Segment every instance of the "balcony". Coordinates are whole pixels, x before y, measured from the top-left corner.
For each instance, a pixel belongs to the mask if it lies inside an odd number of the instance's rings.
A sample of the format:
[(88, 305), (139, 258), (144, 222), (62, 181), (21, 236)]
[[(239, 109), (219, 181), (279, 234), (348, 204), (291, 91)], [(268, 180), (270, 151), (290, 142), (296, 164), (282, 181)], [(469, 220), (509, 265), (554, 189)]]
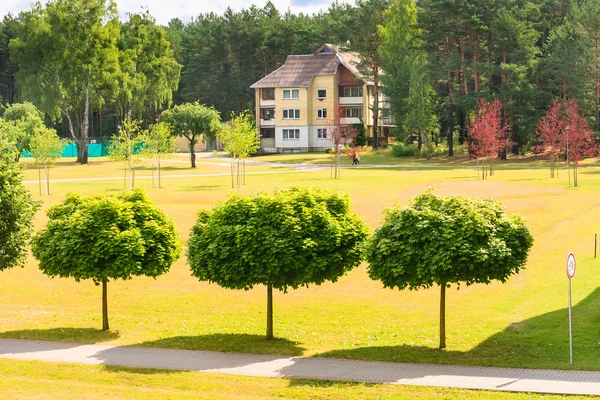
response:
[(380, 117), (379, 120), (379, 125), (384, 126), (395, 126), (395, 121), (394, 117), (390, 116), (386, 116), (388, 117)]
[(273, 127), (276, 125), (276, 121), (275, 118), (271, 118), (273, 119), (260, 119), (260, 126), (263, 127)]
[(363, 98), (361, 97), (339, 97), (339, 104), (343, 106), (348, 105), (363, 105)]
[(357, 117), (342, 117), (344, 118), (340, 118), (340, 124), (349, 125), (351, 125), (361, 123), (361, 119)]
[(262, 99), (261, 97), (260, 102), (260, 106), (262, 107), (266, 107), (270, 106), (273, 107), (275, 106), (275, 100), (273, 99)]

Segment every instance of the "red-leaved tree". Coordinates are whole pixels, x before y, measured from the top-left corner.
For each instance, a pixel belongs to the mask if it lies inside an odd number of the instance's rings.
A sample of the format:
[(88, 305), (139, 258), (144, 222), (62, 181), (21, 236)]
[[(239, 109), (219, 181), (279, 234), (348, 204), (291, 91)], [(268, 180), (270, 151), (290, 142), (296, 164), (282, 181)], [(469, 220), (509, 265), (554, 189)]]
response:
[(344, 151), (345, 147), (357, 136), (357, 132), (352, 126), (346, 122), (346, 109), (337, 103), (334, 107), (334, 113), (326, 120), (327, 129), (326, 136), (333, 143), (334, 167), (334, 172), (332, 177), (335, 179), (340, 179), (341, 160), (340, 156)]
[(472, 157), (481, 162), (482, 174), (482, 179), (486, 179), (489, 165), (489, 174), (493, 176), (493, 162), (498, 156), (502, 150), (510, 148), (513, 144), (507, 137), (506, 132), (508, 126), (502, 124), (502, 104), (497, 98), (488, 103), (485, 99), (480, 99), (477, 103), (477, 109), (471, 119), (470, 136), (472, 140), (470, 147), (472, 153)]
[(536, 135), (539, 145), (535, 147), (537, 152), (550, 159), (550, 164), (551, 178), (558, 177), (558, 170), (556, 166), (561, 149), (561, 139), (564, 133), (566, 122), (566, 118), (560, 113), (562, 106), (561, 102), (556, 98), (545, 116), (541, 118), (537, 126)]
[[(560, 139), (560, 147), (567, 157), (567, 167), (573, 162), (573, 183), (574, 187), (578, 187), (578, 177), (577, 170), (581, 157), (588, 156), (592, 157), (598, 154), (598, 150), (593, 138), (593, 133), (584, 116), (581, 112), (579, 105), (575, 100), (571, 100), (567, 103), (566, 112), (566, 116), (564, 133)], [(570, 174), (569, 172), (569, 186), (571, 185)]]

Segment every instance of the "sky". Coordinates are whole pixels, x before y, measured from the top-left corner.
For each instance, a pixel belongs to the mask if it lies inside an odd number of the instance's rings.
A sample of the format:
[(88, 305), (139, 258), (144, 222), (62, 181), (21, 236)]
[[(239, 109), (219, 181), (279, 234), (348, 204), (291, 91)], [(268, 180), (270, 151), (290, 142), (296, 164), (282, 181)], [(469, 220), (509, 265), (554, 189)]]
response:
[[(208, 12), (215, 12), (221, 15), (229, 6), (235, 11), (249, 7), (252, 3), (261, 8), (268, 0), (256, 0), (252, 1), (244, 0), (117, 0), (119, 13), (123, 15), (129, 12), (138, 12), (144, 7), (148, 8), (159, 24), (165, 25), (173, 18), (177, 17), (186, 22), (192, 17)], [(270, 0), (281, 12), (285, 12), (288, 8), (295, 13), (312, 13), (327, 9), (332, 0)], [(30, 9), (32, 0), (0, 0), (0, 18), (10, 12), (14, 14)], [(42, 0), (42, 4), (47, 1)]]

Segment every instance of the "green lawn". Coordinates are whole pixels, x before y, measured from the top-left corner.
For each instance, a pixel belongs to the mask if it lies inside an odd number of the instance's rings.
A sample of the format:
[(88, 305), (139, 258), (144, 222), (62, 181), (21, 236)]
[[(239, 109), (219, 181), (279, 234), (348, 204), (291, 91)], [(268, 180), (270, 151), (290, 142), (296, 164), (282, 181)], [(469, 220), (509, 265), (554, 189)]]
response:
[[(431, 185), (440, 193), (495, 197), (506, 205), (509, 213), (522, 213), (536, 241), (526, 269), (505, 284), (477, 285), (447, 291), (447, 350), (437, 350), (439, 290), (435, 288), (417, 292), (383, 289), (380, 283), (369, 280), (364, 264), (336, 283), (275, 293), (275, 341), (264, 341), (266, 290), (262, 286), (246, 292), (227, 290), (193, 279), (183, 259), (176, 263), (170, 273), (157, 279), (141, 278), (109, 283), (109, 313), (112, 332), (99, 332), (101, 290), (90, 282), (77, 283), (68, 279), (50, 279), (40, 273), (34, 259), (25, 268), (3, 271), (0, 280), (0, 337), (41, 339), (209, 350), (399, 361), (568, 369), (567, 292), (564, 257), (569, 250), (577, 254), (577, 274), (573, 281), (575, 369), (600, 370), (600, 293), (598, 289), (600, 261), (593, 259), (593, 235), (600, 230), (600, 169), (583, 167), (580, 172), (580, 189), (567, 189), (567, 174), (561, 171), (560, 179), (550, 180), (548, 169), (501, 169), (487, 181), (476, 181), (476, 171), (461, 164), (459, 168), (419, 168), (419, 161), (411, 160), (415, 168), (345, 168), (339, 181), (330, 180), (330, 169), (293, 173), (266, 165), (255, 166), (257, 172), (279, 172), (275, 174), (249, 175), (242, 193), (298, 185), (317, 185), (350, 194), (356, 211), (374, 228), (382, 216), (382, 210), (398, 201), (405, 203)], [(179, 163), (176, 167), (181, 176), (164, 180), (164, 189), (152, 189), (150, 179), (138, 182), (176, 222), (185, 241), (198, 211), (224, 198), (232, 190), (229, 176), (185, 177), (214, 167), (226, 173), (229, 169), (200, 161), (196, 172)], [(63, 200), (66, 192), (99, 193), (121, 190), (122, 181), (108, 181), (52, 183), (52, 196), (43, 199), (45, 207)], [(120, 165), (92, 159), (87, 167), (65, 162), (53, 172), (54, 176), (120, 176)], [(255, 159), (296, 162), (300, 156), (321, 158), (321, 154), (260, 156)], [(42, 227), (46, 217), (40, 211), (36, 226)], [(374, 154), (383, 161), (391, 159), (387, 153)], [(37, 194), (37, 182), (27, 185)], [(26, 170), (29, 180), (36, 171)]]
[(42, 399), (160, 399), (237, 399), (242, 400), (277, 399), (332, 399), (366, 400), (405, 399), (413, 400), (430, 399), (517, 400), (528, 399), (554, 400), (567, 398), (573, 400), (589, 398), (584, 396), (557, 396), (520, 393), (511, 393), (389, 385), (379, 385), (297, 379), (280, 379), (237, 377), (213, 374), (151, 370), (86, 365), (60, 364), (31, 361), (0, 360), (0, 391), (3, 400)]

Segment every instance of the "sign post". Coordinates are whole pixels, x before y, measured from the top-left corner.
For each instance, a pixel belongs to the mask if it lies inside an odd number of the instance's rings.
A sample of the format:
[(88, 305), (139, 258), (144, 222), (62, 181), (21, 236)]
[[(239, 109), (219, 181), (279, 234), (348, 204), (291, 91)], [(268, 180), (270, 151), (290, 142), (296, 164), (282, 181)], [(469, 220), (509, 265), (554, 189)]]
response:
[(576, 269), (576, 262), (575, 257), (573, 253), (569, 252), (567, 255), (567, 260), (566, 267), (568, 279), (568, 293), (569, 315), (569, 332), (570, 354), (570, 364), (573, 365), (573, 351), (572, 328), (572, 311), (571, 288), (571, 279), (574, 277)]

